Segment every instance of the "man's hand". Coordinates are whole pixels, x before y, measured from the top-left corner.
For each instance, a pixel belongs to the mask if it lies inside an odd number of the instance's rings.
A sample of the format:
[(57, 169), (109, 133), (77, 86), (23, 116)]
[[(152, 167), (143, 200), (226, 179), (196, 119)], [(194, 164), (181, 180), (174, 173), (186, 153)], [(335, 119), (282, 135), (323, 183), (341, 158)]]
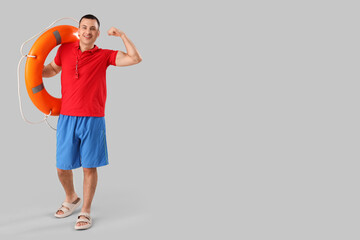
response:
[(122, 31), (114, 27), (111, 27), (108, 31), (108, 35), (111, 36), (116, 36), (121, 37), (126, 34)]

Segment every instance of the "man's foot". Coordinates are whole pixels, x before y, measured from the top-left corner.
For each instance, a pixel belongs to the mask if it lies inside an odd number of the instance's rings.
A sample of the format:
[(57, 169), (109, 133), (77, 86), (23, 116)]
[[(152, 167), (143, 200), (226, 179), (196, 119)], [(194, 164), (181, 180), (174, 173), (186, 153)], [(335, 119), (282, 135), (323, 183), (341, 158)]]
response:
[(61, 218), (66, 217), (72, 214), (75, 209), (81, 204), (81, 200), (78, 196), (75, 200), (70, 203), (65, 201), (66, 202), (63, 202), (61, 207), (59, 208), (55, 214), (55, 217)]
[(92, 220), (89, 213), (83, 212), (82, 212), (78, 215), (78, 219), (75, 225), (75, 229), (80, 230), (82, 230), (90, 228), (92, 225)]

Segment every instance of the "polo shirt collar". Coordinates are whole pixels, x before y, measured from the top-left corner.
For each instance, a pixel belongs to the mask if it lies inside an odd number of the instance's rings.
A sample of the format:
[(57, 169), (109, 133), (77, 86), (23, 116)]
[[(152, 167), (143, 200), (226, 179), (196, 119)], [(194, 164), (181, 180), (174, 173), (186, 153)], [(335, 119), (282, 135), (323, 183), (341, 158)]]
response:
[[(94, 45), (94, 47), (92, 49), (84, 51), (85, 52), (93, 53), (98, 50), (98, 46), (96, 45)], [(76, 41), (74, 46), (76, 50), (80, 50), (80, 47), (79, 42), (81, 41)]]

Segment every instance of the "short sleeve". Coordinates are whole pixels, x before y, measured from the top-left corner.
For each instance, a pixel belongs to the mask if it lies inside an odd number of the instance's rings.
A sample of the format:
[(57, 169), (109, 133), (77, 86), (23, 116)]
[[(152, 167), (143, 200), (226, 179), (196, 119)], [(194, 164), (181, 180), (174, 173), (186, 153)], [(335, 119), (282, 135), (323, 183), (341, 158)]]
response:
[(62, 46), (62, 45), (58, 48), (57, 53), (54, 59), (55, 64), (59, 66), (62, 66), (61, 60)]
[(118, 51), (112, 50), (108, 50), (109, 57), (108, 58), (108, 66), (111, 65), (116, 66), (116, 58)]

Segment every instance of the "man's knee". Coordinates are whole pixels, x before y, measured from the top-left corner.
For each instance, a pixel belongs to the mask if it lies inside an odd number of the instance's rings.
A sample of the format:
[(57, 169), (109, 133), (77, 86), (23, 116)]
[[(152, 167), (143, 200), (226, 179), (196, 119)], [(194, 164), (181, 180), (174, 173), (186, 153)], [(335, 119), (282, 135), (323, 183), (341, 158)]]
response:
[(72, 174), (72, 170), (65, 170), (57, 168), (57, 172), (59, 176), (67, 176)]
[(96, 174), (97, 172), (97, 168), (83, 168), (83, 171), (85, 175), (87, 175)]

